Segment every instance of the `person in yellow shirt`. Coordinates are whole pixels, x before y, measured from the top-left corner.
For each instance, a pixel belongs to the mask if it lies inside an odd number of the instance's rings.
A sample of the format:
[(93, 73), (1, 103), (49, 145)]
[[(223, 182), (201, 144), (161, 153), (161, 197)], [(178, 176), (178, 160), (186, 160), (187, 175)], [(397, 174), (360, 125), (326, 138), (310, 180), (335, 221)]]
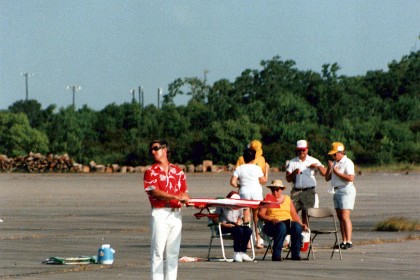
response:
[[(266, 162), (265, 158), (261, 155), (263, 155), (262, 144), (259, 140), (253, 140), (248, 146), (248, 148), (250, 148), (256, 151), (255, 160), (254, 159), (254, 164), (260, 167), (264, 173), (265, 175), (266, 169)], [(245, 163), (243, 156), (240, 156), (237, 161), (236, 166), (237, 167)]]
[(301, 238), (302, 230), (307, 230), (307, 226), (303, 224), (289, 196), (283, 194), (283, 191), (286, 187), (281, 180), (274, 180), (271, 184), (267, 186), (271, 191), (277, 202), (280, 202), (280, 208), (262, 208), (259, 212), (259, 218), (264, 220), (265, 224), (263, 230), (269, 236), (273, 237), (273, 248), (272, 261), (281, 261), (281, 254), (284, 241), (287, 234), (291, 234), (291, 260), (301, 260), (300, 251), (302, 243)]

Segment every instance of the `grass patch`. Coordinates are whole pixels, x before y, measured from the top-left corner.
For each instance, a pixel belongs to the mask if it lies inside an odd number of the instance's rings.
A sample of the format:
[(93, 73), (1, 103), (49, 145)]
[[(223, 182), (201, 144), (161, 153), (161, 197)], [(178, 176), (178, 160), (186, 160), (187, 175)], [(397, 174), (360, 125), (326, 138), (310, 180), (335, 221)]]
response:
[(394, 232), (399, 231), (419, 231), (420, 229), (420, 224), (416, 221), (410, 220), (406, 218), (402, 217), (392, 217), (384, 221), (379, 222), (376, 224), (374, 229), (377, 231), (390, 231)]
[(392, 172), (413, 173), (419, 173), (420, 171), (420, 165), (418, 164), (404, 163), (397, 163), (393, 164), (385, 165), (371, 166), (367, 166), (361, 165), (356, 167), (357, 171), (370, 173), (368, 172)]
[(377, 239), (367, 240), (356, 242), (356, 245), (378, 245), (388, 243), (395, 243), (407, 241), (413, 241), (420, 240), (420, 236), (411, 234), (409, 235), (401, 238), (391, 239)]

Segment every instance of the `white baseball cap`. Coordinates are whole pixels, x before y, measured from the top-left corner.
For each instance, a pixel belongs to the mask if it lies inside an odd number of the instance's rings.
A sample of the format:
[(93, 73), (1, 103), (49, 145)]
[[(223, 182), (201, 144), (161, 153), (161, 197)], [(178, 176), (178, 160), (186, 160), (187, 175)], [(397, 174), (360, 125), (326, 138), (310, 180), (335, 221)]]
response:
[(299, 140), (298, 142), (297, 140), (296, 149), (301, 150), (306, 150), (308, 148), (307, 141), (305, 140)]

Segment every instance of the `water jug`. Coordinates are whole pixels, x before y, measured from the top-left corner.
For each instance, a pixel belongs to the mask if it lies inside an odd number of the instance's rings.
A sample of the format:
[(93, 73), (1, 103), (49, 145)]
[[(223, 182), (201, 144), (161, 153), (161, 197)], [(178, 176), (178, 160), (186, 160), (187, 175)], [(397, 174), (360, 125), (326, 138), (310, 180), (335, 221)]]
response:
[(308, 249), (310, 241), (311, 233), (310, 234), (310, 230), (309, 227), (307, 231), (302, 231), (302, 241), (301, 252), (306, 252)]
[(98, 255), (97, 259), (98, 263), (103, 264), (112, 264), (114, 260), (114, 256), (115, 250), (110, 247), (110, 244), (103, 244), (99, 249), (98, 251)]

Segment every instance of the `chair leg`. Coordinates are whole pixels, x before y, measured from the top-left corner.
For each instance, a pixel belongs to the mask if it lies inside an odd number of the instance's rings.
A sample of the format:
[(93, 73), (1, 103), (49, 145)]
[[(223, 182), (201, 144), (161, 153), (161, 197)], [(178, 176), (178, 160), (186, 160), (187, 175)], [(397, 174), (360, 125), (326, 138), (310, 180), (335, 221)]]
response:
[(312, 240), (311, 238), (309, 245), (309, 247), (306, 259), (309, 260), (309, 257), (312, 250)]
[(315, 257), (313, 245), (314, 240), (317, 235), (314, 235), (311, 239), (310, 237), (310, 241), (309, 248), (307, 256), (307, 259), (308, 261), (311, 254), (312, 252), (312, 257), (314, 261), (315, 259)]
[(223, 258), (225, 261), (228, 261), (225, 254), (224, 244), (222, 235), (220, 235), (220, 240), (222, 252)]
[[(273, 252), (272, 247), (273, 239), (270, 239), (266, 250), (262, 259), (263, 260), (265, 260), (265, 258), (269, 250), (271, 251), (271, 254)], [(291, 252), (290, 247), (289, 248), (289, 249), (287, 253), (285, 258), (287, 259), (289, 256)], [(309, 253), (308, 254), (309, 256)]]
[(210, 253), (212, 245), (213, 237), (211, 237), (209, 245), (208, 254), (207, 259), (210, 260)]
[(342, 255), (341, 248), (339, 244), (339, 241), (338, 234), (336, 231), (335, 235), (336, 239), (333, 249), (333, 252), (331, 256), (331, 258), (332, 258), (335, 251), (335, 248), (337, 244), (338, 246), (339, 253), (340, 257), (340, 260), (342, 260)]
[(263, 260), (265, 260), (265, 258), (269, 250), (271, 250), (272, 253), (272, 245), (273, 239), (270, 239), (266, 250), (264, 255), (262, 259)]
[(255, 258), (255, 250), (253, 241), (252, 236), (252, 234), (250, 240), (251, 245), (252, 255), (252, 260), (256, 259)]
[(289, 250), (286, 255), (285, 259), (289, 259), (288, 258), (291, 252), (290, 248), (289, 246)]
[(313, 238), (311, 240), (310, 245), (310, 249), (308, 253), (308, 257), (307, 257), (309, 260), (309, 253), (312, 252), (313, 261), (314, 259), (315, 261), (315, 256), (314, 249), (312, 245), (317, 235), (316, 233)]
[[(335, 248), (338, 243), (337, 235), (335, 232), (336, 237), (335, 235), (336, 239), (335, 242), (333, 246), (331, 255), (330, 259), (332, 259), (335, 252)], [(340, 250), (340, 246), (338, 244), (338, 249)]]

